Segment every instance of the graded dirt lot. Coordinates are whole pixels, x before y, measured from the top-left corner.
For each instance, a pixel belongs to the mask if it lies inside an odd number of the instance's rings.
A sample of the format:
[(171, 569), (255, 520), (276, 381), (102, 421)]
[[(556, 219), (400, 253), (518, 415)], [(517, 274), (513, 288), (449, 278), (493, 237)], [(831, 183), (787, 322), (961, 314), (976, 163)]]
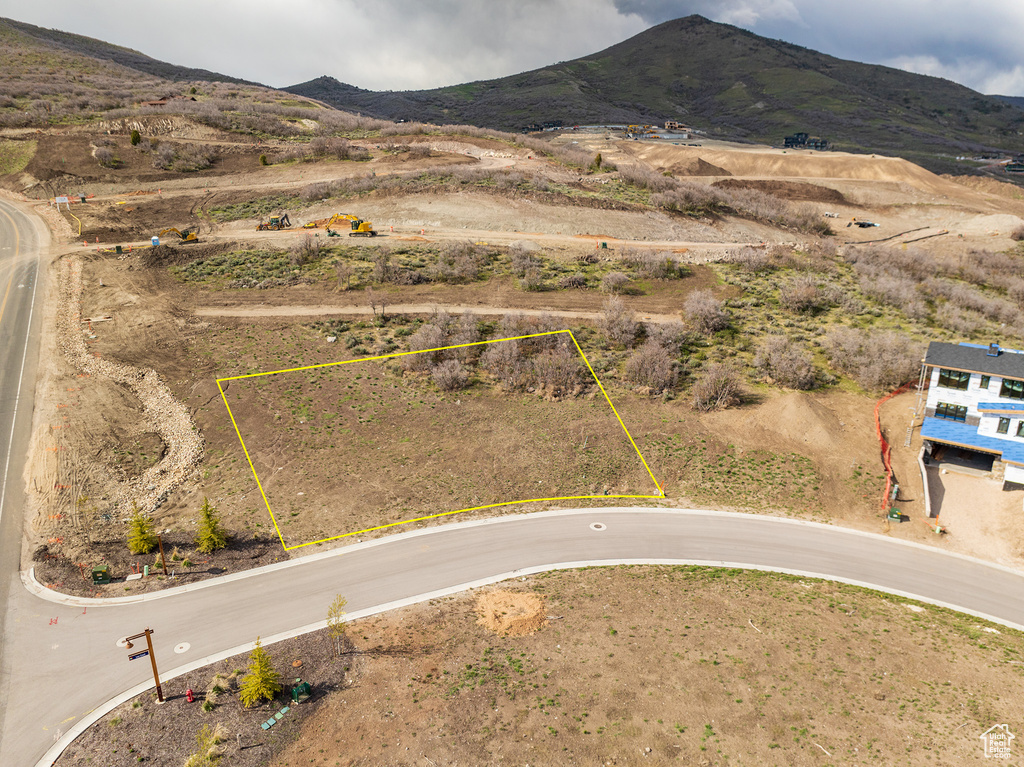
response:
[[(285, 697), (248, 711), (239, 706), (233, 670), (245, 668), (244, 655), (164, 686), (171, 703), (159, 708), (148, 693), (120, 706), (70, 747), (56, 764), (127, 766), (141, 760), (180, 765), (195, 749), (195, 736), (203, 725), (224, 727), (223, 761), (241, 767), (467, 764), (682, 764), (705, 765), (750, 764), (960, 764), (982, 762), (980, 735), (995, 723), (1021, 721), (1024, 711), (1012, 687), (1020, 681), (1023, 644), (1020, 634), (941, 609), (838, 584), (763, 573), (695, 568), (621, 567), (549, 573), (359, 621), (348, 625), (349, 649), (337, 660), (326, 632), (267, 648), (286, 683), (298, 675), (313, 685), (314, 699), (291, 709), (269, 733), (259, 724), (287, 703)], [(216, 684), (223, 690), (208, 713), (180, 698), (189, 682), (200, 698)]]
[[(122, 167), (100, 169), (93, 154), (99, 134), (33, 136), (44, 149), (4, 184), (35, 197), (75, 190), (95, 196), (59, 214), (39, 204), (66, 242), (55, 277), (30, 476), (32, 527), (26, 558), (40, 580), (69, 593), (119, 596), (163, 587), (161, 576), (125, 584), (124, 575), (155, 560), (127, 554), (124, 523), (134, 501), (151, 516), (180, 584), (320, 549), (283, 550), (216, 386), (217, 378), (406, 351), (416, 332), (443, 312), (474, 311), (475, 332), (492, 339), (520, 308), (542, 330), (572, 328), (671, 505), (780, 514), (842, 524), (1021, 566), (1020, 545), (992, 548), (990, 537), (1019, 529), (997, 524), (958, 534), (973, 518), (955, 518), (942, 538), (925, 525), (915, 472), (917, 443), (901, 448), (909, 414), (906, 395), (882, 408), (909, 523), (889, 526), (880, 513), (882, 477), (872, 412), (877, 395), (831, 367), (819, 339), (835, 326), (905, 330), (920, 338), (953, 331), (920, 323), (867, 295), (835, 243), (915, 242), (921, 258), (949, 265), (973, 249), (999, 255), (1015, 246), (1010, 234), (1024, 223), (1024, 201), (1004, 185), (937, 177), (899, 159), (742, 147), (679, 147), (574, 137), (607, 160), (787, 200), (828, 218), (839, 235), (826, 240), (752, 216), (674, 213), (648, 204), (651, 193), (496, 141), (435, 136), (425, 154), (360, 137), (370, 160), (259, 163), (259, 154), (286, 151), (290, 142), (263, 144), (173, 120), (160, 140), (216, 144), (214, 167), (193, 173), (159, 172), (118, 133)], [(681, 763), (958, 763), (978, 757), (978, 735), (994, 723), (1021, 720), (1019, 697), (1004, 692), (1019, 670), (1020, 639), (965, 618), (840, 586), (756, 574), (633, 568), (536, 577), (504, 587), (537, 596), (489, 606), (495, 627), (504, 612), (539, 630), (519, 637), (490, 634), (467, 596), (352, 625), (346, 664), (329, 662), (327, 642), (312, 638), (274, 649), (277, 659), (303, 659), (303, 673), (326, 694), (260, 740), (269, 709), (243, 713), (231, 692), (208, 713), (190, 709), (186, 727), (144, 698), (98, 725), (63, 757), (60, 764), (184, 763), (198, 726), (223, 722), (231, 728), (224, 748), (232, 764)], [(647, 492), (651, 481), (593, 383), (506, 392), (478, 363), (467, 360), (470, 388), (443, 394), (427, 374), (389, 360), (230, 383), (227, 395), (288, 545), (462, 508), (524, 498)], [(626, 377), (631, 350), (602, 325), (606, 276), (624, 274), (623, 301), (672, 351), (676, 385), (660, 396)], [(754, 362), (767, 335), (785, 335), (810, 355), (820, 388), (809, 392), (782, 388)], [(300, 230), (255, 232), (259, 219), (287, 210), (296, 225), (344, 210), (371, 219), (382, 236), (366, 241), (333, 238)], [(714, 363), (739, 370), (743, 381), (737, 406), (703, 413), (691, 404), (696, 379)], [(194, 549), (197, 510), (206, 496), (231, 534), (230, 548), (206, 557)], [(720, 303), (730, 322), (712, 335), (699, 332), (686, 302), (702, 290)], [(307, 184), (400, 179), (399, 183), (319, 201)], [(200, 225), (200, 244), (140, 249), (162, 228)], [(809, 312), (786, 307), (780, 296), (802, 280), (814, 282), (822, 304)], [(86, 566), (111, 563), (116, 583), (96, 589), (83, 576)], [(462, 518), (574, 504), (554, 501), (468, 512)], [(167, 391), (180, 407), (172, 424), (148, 399)], [(170, 461), (195, 436), (202, 455), (185, 469)], [(452, 168), (487, 172), (429, 186)], [(1002, 496), (1006, 515), (1023, 494), (1017, 489)], [(854, 216), (881, 224), (875, 229), (844, 226)], [(65, 290), (78, 269), (80, 298)], [(230, 739), (244, 729), (243, 750)]]
[[(409, 335), (435, 308), (470, 307), (490, 329), (507, 312), (553, 313), (546, 321), (577, 329), (642, 453), (673, 503), (801, 514), (878, 531), (879, 468), (870, 419), (871, 398), (834, 391), (806, 394), (761, 387), (747, 393), (743, 408), (696, 414), (685, 399), (651, 399), (621, 378), (625, 353), (610, 348), (593, 332), (605, 297), (589, 289), (525, 291), (505, 272), (462, 284), (437, 283), (379, 286), (388, 303), (419, 309), (380, 327), (362, 290), (342, 290), (330, 264), (354, 258), (356, 283), (372, 284), (372, 263), (381, 248), (403, 265), (427, 262), (450, 243), (472, 242), (485, 249), (517, 247), (549, 260), (550, 283), (585, 268), (591, 285), (634, 252), (656, 247), (687, 267), (681, 279), (636, 278), (626, 303), (640, 318), (658, 325), (677, 321), (687, 295), (708, 288), (725, 301), (749, 301), (706, 263), (728, 258), (747, 243), (808, 238), (740, 218), (696, 219), (659, 212), (557, 204), (549, 199), (489, 190), (373, 196), (354, 202), (328, 201), (300, 209), (296, 223), (351, 207), (374, 219), (382, 235), (346, 251), (317, 230), (329, 257), (298, 268), (274, 267), (258, 289), (232, 287), (253, 271), (242, 261), (228, 269), (217, 260), (224, 253), (280, 254), (306, 237), (304, 231), (254, 232), (255, 218), (201, 224), (200, 244), (114, 254), (82, 248), (82, 313), (86, 345), (98, 357), (155, 372), (186, 406), (205, 447), (200, 467), (164, 494), (153, 520), (194, 579), (284, 556), (213, 379), (404, 350)], [(592, 451), (609, 424), (591, 387), (579, 399), (548, 401), (537, 394), (504, 395), (479, 386), (462, 394), (442, 395), (420, 374), (381, 368), (376, 374), (395, 389), (392, 398), (376, 392), (374, 420), (359, 428), (409, 429), (409, 444), (391, 445), (378, 463), (365, 461), (358, 444), (320, 421), (327, 414), (361, 417), (346, 398), (355, 382), (273, 386), (239, 404), (240, 425), (291, 544), (471, 506), (555, 495), (630, 494), (650, 478), (624, 455), (579, 461), (580, 444)], [(42, 418), (48, 430), (37, 439), (35, 563), (44, 581), (87, 591), (77, 572), (103, 556), (121, 571), (135, 564), (120, 548), (123, 490), (161, 466), (170, 446), (154, 426), (137, 417), (141, 404), (134, 392), (57, 357)], [(809, 204), (881, 216), (899, 200), (900, 227), (960, 224), (957, 242), (1002, 243), (1016, 219), (1011, 198), (932, 176), (908, 163), (851, 156), (777, 156), (761, 151), (623, 144), (618, 149), (650, 163), (703, 161), (729, 170), (723, 184), (774, 193)], [(72, 210), (93, 241), (143, 241), (158, 226), (192, 224), (202, 212), (317, 180), (367, 172), (412, 172), (434, 161), (548, 168), (553, 182), (576, 182), (567, 172), (489, 141), (434, 141), (432, 159), (383, 153), (364, 163), (330, 161), (273, 166), (242, 176), (223, 170), (206, 178), (178, 174), (158, 193), (144, 176), (124, 180), (121, 194), (100, 195)], [(230, 552), (202, 558), (191, 551), (196, 509), (204, 496), (212, 499), (236, 538)], [(894, 534), (983, 555), (983, 544), (935, 539), (924, 524), (894, 528)], [(475, 435), (453, 453), (429, 447), (458, 422), (478, 425)], [(878, 230), (842, 229), (843, 235), (869, 239)], [(520, 456), (495, 478), (497, 457)], [(540, 442), (524, 412), (551, 433)], [(950, 245), (947, 235), (927, 241), (938, 252)], [(808, 174), (801, 180), (770, 176), (776, 171)], [(63, 149), (85, 152), (74, 135)]]

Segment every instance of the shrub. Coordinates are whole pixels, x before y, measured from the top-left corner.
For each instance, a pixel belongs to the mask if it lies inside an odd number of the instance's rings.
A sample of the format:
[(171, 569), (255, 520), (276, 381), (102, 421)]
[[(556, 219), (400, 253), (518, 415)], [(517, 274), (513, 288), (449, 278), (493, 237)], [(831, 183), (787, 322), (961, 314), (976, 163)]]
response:
[(782, 306), (788, 310), (800, 313), (815, 313), (826, 307), (829, 303), (825, 293), (815, 279), (809, 275), (800, 275), (779, 289), (779, 299)]
[(747, 246), (743, 248), (731, 257), (730, 261), (738, 266), (744, 271), (754, 274), (761, 274), (769, 272), (777, 268), (774, 260), (768, 250), (764, 248), (756, 248)]
[(519, 341), (511, 340), (488, 344), (480, 359), (480, 364), (499, 381), (502, 388), (508, 391), (522, 390), (531, 385), (533, 378), (531, 366), (521, 353)]
[(1010, 237), (1015, 241), (1024, 241), (1024, 225), (1019, 226), (1011, 232)]
[(439, 360), (441, 352), (426, 352), (426, 350), (437, 349), (446, 345), (446, 339), (445, 334), (441, 328), (433, 323), (423, 324), (409, 339), (410, 351), (423, 353), (412, 354), (403, 358), (403, 362), (408, 369), (415, 370), (426, 370)]
[(565, 276), (559, 279), (558, 284), (559, 288), (564, 289), (585, 289), (587, 286), (587, 277), (582, 273), (575, 273), (575, 274)]
[(789, 338), (779, 335), (771, 335), (762, 343), (754, 359), (754, 367), (783, 386), (795, 389), (813, 389), (817, 380), (810, 355), (796, 347)]
[(267, 166), (270, 164), (269, 162), (266, 154), (260, 154), (259, 157), (259, 161), (262, 166)]
[(473, 242), (466, 241), (462, 242), (448, 242), (443, 244), (436, 262), (428, 268), (428, 275), (432, 281), (450, 283), (462, 283), (474, 281), (479, 278), (481, 255), (480, 249)]
[(625, 371), (627, 379), (642, 386), (649, 387), (655, 394), (673, 387), (677, 378), (677, 374), (672, 360), (665, 347), (653, 340), (648, 340), (643, 346), (631, 355), (627, 361)]
[(838, 370), (850, 376), (867, 389), (891, 389), (917, 377), (924, 353), (924, 345), (899, 332), (891, 331), (876, 333), (848, 328), (837, 328), (826, 336), (825, 348), (832, 365)]
[(581, 375), (580, 357), (565, 345), (560, 345), (555, 348), (541, 351), (533, 360), (534, 373), (539, 386), (546, 386), (553, 390), (556, 396), (571, 389), (580, 383)]
[(289, 251), (289, 257), (292, 264), (297, 266), (301, 266), (312, 262), (320, 258), (323, 246), (320, 239), (312, 235), (307, 233), (303, 238), (292, 245)]
[(166, 144), (161, 144), (154, 153), (152, 163), (155, 168), (169, 170), (175, 158), (175, 151), (172, 145)]
[(453, 391), (465, 388), (468, 382), (468, 374), (460, 362), (454, 359), (448, 359), (434, 366), (431, 371), (431, 375), (434, 381), (442, 391)]
[(511, 267), (513, 275), (520, 277), (524, 276), (529, 269), (537, 267), (537, 261), (533, 256), (530, 251), (523, 246), (518, 244), (513, 244), (508, 251), (511, 263)]
[(104, 167), (112, 167), (115, 163), (115, 157), (114, 153), (109, 147), (101, 146), (95, 150), (94, 155), (99, 164)]
[(708, 412), (732, 406), (740, 402), (740, 392), (739, 379), (736, 371), (724, 364), (715, 363), (708, 366), (698, 379), (692, 389), (692, 402), (695, 409), (704, 412)]
[(137, 129), (133, 129), (130, 133), (130, 142), (131, 146), (137, 146), (141, 141), (141, 134)]
[(518, 285), (523, 291), (533, 292), (541, 290), (544, 284), (540, 270), (536, 268), (529, 268), (518, 281)]
[(684, 303), (683, 312), (688, 318), (696, 331), (704, 335), (709, 335), (728, 326), (729, 318), (720, 301), (714, 297), (710, 290), (699, 290), (690, 294)]
[(621, 293), (629, 283), (629, 277), (621, 272), (609, 272), (602, 277), (600, 285), (602, 291), (615, 295)]
[(616, 296), (611, 296), (605, 304), (600, 324), (602, 330), (611, 342), (628, 348), (632, 346), (635, 340), (639, 325), (633, 312), (627, 308), (621, 299)]
[(683, 345), (689, 342), (691, 333), (684, 324), (678, 321), (666, 323), (652, 323), (645, 326), (647, 339), (659, 344), (672, 354), (678, 353)]

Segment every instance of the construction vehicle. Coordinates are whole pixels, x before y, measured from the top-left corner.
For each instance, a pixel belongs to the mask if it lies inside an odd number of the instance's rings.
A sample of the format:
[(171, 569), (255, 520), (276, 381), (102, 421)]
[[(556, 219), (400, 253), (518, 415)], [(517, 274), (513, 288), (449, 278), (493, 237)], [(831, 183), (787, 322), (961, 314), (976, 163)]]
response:
[(351, 223), (351, 230), (349, 234), (350, 237), (362, 236), (371, 237), (377, 236), (377, 232), (373, 227), (371, 222), (355, 219)]
[(179, 236), (182, 243), (191, 243), (198, 242), (198, 226), (194, 227), (191, 227), (181, 230), (172, 227), (161, 230), (158, 234), (159, 238), (169, 233), (174, 233)]
[(315, 220), (303, 224), (302, 228), (307, 229), (312, 229), (322, 227), (329, 229), (338, 221), (350, 221), (358, 218), (348, 214), (341, 214), (339, 213), (327, 218)]
[(257, 231), (270, 230), (274, 230), (275, 231), (290, 228), (292, 225), (287, 214), (280, 216), (271, 216), (268, 222), (261, 221), (257, 227)]

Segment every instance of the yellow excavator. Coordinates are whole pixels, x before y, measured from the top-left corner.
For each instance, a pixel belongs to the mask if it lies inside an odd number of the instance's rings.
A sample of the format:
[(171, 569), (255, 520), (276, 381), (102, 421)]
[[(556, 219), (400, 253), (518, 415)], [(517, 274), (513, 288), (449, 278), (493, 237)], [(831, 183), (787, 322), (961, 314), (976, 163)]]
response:
[(172, 227), (164, 229), (159, 232), (158, 236), (162, 237), (167, 234), (174, 233), (179, 237), (182, 243), (191, 243), (198, 242), (198, 227), (191, 227), (181, 230)]
[(328, 236), (333, 237), (341, 236), (339, 233), (331, 229), (331, 225), (336, 221), (346, 221), (350, 222), (350, 229), (349, 236), (352, 237), (358, 236), (373, 237), (377, 236), (377, 232), (373, 227), (372, 223), (361, 219), (356, 216), (348, 214), (336, 214), (327, 222), (326, 227)]

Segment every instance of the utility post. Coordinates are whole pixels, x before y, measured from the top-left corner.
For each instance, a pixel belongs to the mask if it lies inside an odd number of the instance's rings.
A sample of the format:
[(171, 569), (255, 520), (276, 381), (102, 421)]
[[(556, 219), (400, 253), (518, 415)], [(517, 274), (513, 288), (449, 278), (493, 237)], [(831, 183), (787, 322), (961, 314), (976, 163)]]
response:
[(147, 644), (147, 650), (137, 653), (129, 655), (129, 661), (148, 655), (151, 660), (152, 669), (159, 703), (165, 702), (163, 696), (156, 662), (151, 639), (151, 635), (153, 631), (147, 627), (144, 631), (138, 634), (125, 638), (125, 647), (130, 650), (133, 647), (132, 640), (145, 637)]

